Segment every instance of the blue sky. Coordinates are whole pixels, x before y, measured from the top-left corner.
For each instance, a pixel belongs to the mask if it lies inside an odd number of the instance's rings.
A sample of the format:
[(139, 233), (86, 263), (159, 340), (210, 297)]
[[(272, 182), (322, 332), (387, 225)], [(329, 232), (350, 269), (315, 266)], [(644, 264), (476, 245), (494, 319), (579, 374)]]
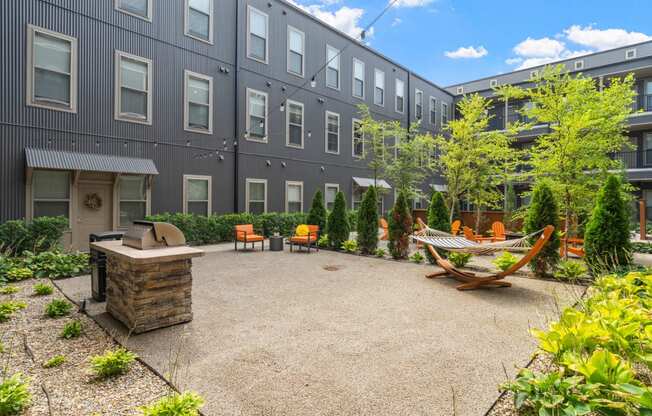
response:
[[(397, 4), (376, 24), (369, 42), (373, 48), (438, 84), (444, 86), (574, 56), (652, 39), (652, 0), (539, 0), (535, 1), (515, 0), (397, 0)], [(293, 0), (312, 14), (347, 33), (356, 34), (384, 8), (389, 0)]]

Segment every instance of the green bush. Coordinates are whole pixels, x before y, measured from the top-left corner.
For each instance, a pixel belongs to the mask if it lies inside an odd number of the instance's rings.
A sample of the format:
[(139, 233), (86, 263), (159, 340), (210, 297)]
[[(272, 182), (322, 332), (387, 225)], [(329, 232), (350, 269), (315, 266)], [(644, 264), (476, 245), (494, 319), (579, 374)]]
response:
[(307, 219), (307, 224), (319, 226), (320, 234), (325, 233), (326, 225), (326, 220), (327, 214), (325, 209), (323, 196), (321, 191), (317, 190), (314, 195), (309, 213)]
[(597, 201), (586, 229), (584, 241), (585, 260), (591, 272), (612, 270), (616, 267), (630, 264), (632, 261), (630, 239), (628, 224), (629, 219), (628, 210), (621, 187), (621, 181), (616, 175), (610, 175), (598, 196)]
[(387, 253), (385, 249), (381, 248), (377, 248), (374, 253), (375, 256), (379, 258), (384, 258)]
[(66, 357), (63, 355), (56, 355), (42, 364), (43, 369), (44, 368), (52, 368), (61, 366), (66, 361)]
[[(449, 219), (449, 212), (446, 206), (443, 195), (439, 192), (435, 191), (432, 195), (431, 201), (428, 210), (427, 221), (427, 225), (433, 229), (450, 233), (451, 231), (451, 225)], [(435, 264), (436, 260), (425, 246), (424, 250), (426, 257), (431, 264)], [(448, 254), (446, 251), (439, 249), (438, 252), (442, 257), (446, 257)]]
[(472, 253), (450, 252), (447, 258), (454, 266), (458, 268), (462, 268), (466, 266), (472, 257)]
[(419, 251), (415, 252), (410, 256), (410, 260), (415, 263), (419, 264), (423, 262), (425, 258)]
[(140, 408), (140, 411), (143, 416), (199, 416), (199, 410), (204, 404), (204, 398), (193, 392), (185, 392), (180, 394), (176, 393), (164, 397), (151, 405)]
[(573, 282), (586, 275), (587, 271), (587, 267), (582, 263), (578, 261), (568, 260), (561, 260), (557, 266), (557, 269), (554, 274), (554, 277), (560, 280), (569, 281)]
[(370, 186), (364, 194), (358, 213), (357, 224), (357, 241), (360, 251), (364, 254), (370, 254), (374, 252), (377, 247), (378, 241), (378, 196), (375, 186)]
[(20, 291), (19, 287), (8, 285), (6, 286), (0, 286), (0, 294), (6, 295), (13, 294), (14, 294)]
[(60, 335), (64, 339), (71, 339), (76, 338), (80, 336), (82, 332), (82, 323), (78, 320), (74, 320), (65, 324)]
[(0, 303), (0, 322), (5, 322), (9, 320), (13, 315), (16, 312), (27, 307), (27, 303), (20, 301), (6, 301)]
[(39, 217), (33, 219), (29, 224), (22, 220), (16, 220), (8, 221), (0, 225), (0, 250), (12, 256), (20, 255), (23, 251), (27, 250), (35, 252), (40, 252), (57, 248), (64, 232), (68, 227), (68, 220), (63, 217)]
[(120, 375), (126, 373), (131, 365), (137, 357), (135, 354), (121, 347), (106, 352), (102, 355), (98, 355), (91, 358), (91, 368), (96, 377), (104, 379)]
[(29, 404), (31, 400), (31, 395), (29, 392), (29, 378), (24, 377), (21, 373), (16, 373), (11, 376), (0, 381), (0, 415), (5, 416), (20, 415)]
[(39, 282), (33, 286), (33, 289), (34, 295), (39, 296), (45, 296), (50, 295), (52, 294), (54, 290), (52, 285), (44, 283)]
[[(545, 181), (540, 181), (535, 186), (533, 190), (530, 206), (528, 208), (524, 225), (524, 230), (527, 235), (541, 230), (549, 225), (555, 226), (555, 231), (551, 236), (548, 242), (530, 263), (530, 267), (536, 276), (548, 276), (553, 272), (559, 260), (559, 251), (560, 241), (558, 235), (559, 224), (558, 209), (557, 203), (550, 187)], [(535, 244), (540, 235), (536, 235), (531, 238), (530, 244)]]
[(45, 313), (48, 317), (53, 318), (57, 318), (62, 317), (67, 315), (71, 312), (72, 308), (72, 304), (64, 300), (60, 299), (54, 299), (46, 305), (45, 309)]
[(511, 253), (506, 251), (502, 253), (502, 254), (492, 261), (493, 264), (497, 266), (500, 270), (505, 271), (512, 267), (512, 266), (518, 262), (518, 259)]
[(389, 218), (389, 241), (388, 246), (390, 253), (394, 259), (403, 259), (407, 258), (409, 249), (410, 235), (412, 232), (412, 218), (408, 206), (407, 199), (405, 192), (401, 191), (396, 201)]
[(24, 252), (21, 260), (23, 265), (31, 269), (35, 277), (40, 278), (49, 278), (54, 279), (77, 276), (89, 272), (89, 255), (81, 252), (73, 253), (64, 253), (58, 250), (47, 251), (36, 254), (28, 251)]
[(335, 199), (333, 210), (329, 215), (327, 228), (329, 241), (329, 245), (333, 248), (340, 248), (343, 242), (349, 239), (350, 231), (351, 230), (348, 219), (346, 209), (346, 201), (343, 192), (338, 192)]
[(26, 267), (14, 267), (7, 272), (6, 277), (8, 281), (14, 281), (12, 282), (18, 281), (25, 280), (33, 277), (33, 273), (31, 269)]
[(639, 253), (652, 254), (652, 244), (650, 243), (638, 242), (632, 242), (631, 245), (632, 252), (637, 253)]
[(353, 240), (347, 240), (343, 242), (342, 241), (341, 249), (348, 253), (353, 253), (357, 252), (358, 248), (358, 244), (357, 241)]
[(328, 236), (327, 234), (321, 234), (319, 238), (317, 243), (318, 247), (323, 248), (329, 247)]

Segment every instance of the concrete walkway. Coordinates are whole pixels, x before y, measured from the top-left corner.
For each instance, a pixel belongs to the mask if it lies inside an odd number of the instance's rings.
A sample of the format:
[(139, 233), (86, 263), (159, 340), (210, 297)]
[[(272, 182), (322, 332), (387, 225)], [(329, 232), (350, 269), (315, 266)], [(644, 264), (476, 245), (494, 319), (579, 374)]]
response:
[[(451, 280), (426, 280), (423, 275), (434, 270), (432, 266), (396, 262), (323, 251), (317, 253), (239, 252), (216, 250), (195, 261), (193, 296), (194, 319), (191, 323), (131, 337), (126, 343), (160, 373), (169, 374), (182, 389), (192, 389), (206, 397), (205, 415), (483, 415), (497, 396), (497, 385), (515, 374), (515, 367), (526, 364), (536, 346), (527, 329), (544, 325), (548, 319), (556, 317), (561, 306), (572, 303), (584, 289), (559, 283), (514, 277), (513, 288), (459, 292)], [(71, 296), (78, 299), (89, 296), (89, 277), (56, 282)], [(89, 307), (104, 327), (123, 335), (126, 330), (103, 311), (102, 303)]]

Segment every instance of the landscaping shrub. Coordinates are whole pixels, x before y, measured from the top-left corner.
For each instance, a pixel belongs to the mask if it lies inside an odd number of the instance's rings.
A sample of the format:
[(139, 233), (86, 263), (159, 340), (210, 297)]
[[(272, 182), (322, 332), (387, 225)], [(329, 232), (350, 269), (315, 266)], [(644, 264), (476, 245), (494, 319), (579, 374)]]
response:
[(327, 228), (330, 248), (340, 248), (343, 242), (349, 239), (350, 232), (351, 228), (350, 227), (346, 210), (346, 201), (342, 192), (337, 192), (335, 200), (333, 210), (329, 215)]
[(34, 295), (39, 296), (45, 296), (50, 295), (52, 294), (54, 289), (53, 289), (52, 285), (44, 283), (38, 283), (33, 286), (33, 289)]
[(74, 320), (65, 324), (62, 330), (61, 334), (61, 338), (66, 339), (71, 339), (76, 338), (80, 336), (82, 332), (82, 323), (78, 320)]
[(457, 268), (462, 268), (466, 266), (472, 257), (472, 253), (450, 252), (447, 259)]
[(204, 404), (204, 398), (193, 392), (185, 392), (180, 394), (176, 393), (167, 396), (157, 401), (151, 405), (140, 408), (140, 410), (143, 416), (195, 416), (199, 415), (199, 410)]
[(43, 368), (52, 368), (57, 367), (61, 365), (66, 362), (66, 357), (62, 355), (56, 355), (42, 364)]
[(500, 270), (505, 271), (512, 267), (512, 266), (518, 262), (518, 259), (511, 253), (506, 251), (502, 253), (502, 254), (492, 261), (493, 264), (497, 266)]
[(410, 260), (415, 263), (419, 264), (423, 262), (425, 258), (419, 251), (415, 252), (410, 256)]
[(20, 255), (23, 251), (27, 250), (35, 252), (39, 252), (52, 249), (57, 248), (59, 244), (64, 231), (68, 228), (68, 220), (64, 217), (36, 217), (29, 224), (22, 220), (16, 220), (8, 221), (0, 225), (0, 249), (5, 253), (12, 256)]
[(60, 299), (54, 299), (46, 305), (45, 312), (46, 315), (51, 318), (57, 318), (62, 317), (67, 315), (71, 312), (72, 308), (72, 304), (64, 300)]
[(564, 260), (560, 261), (554, 274), (554, 277), (560, 280), (569, 281), (573, 282), (586, 275), (588, 269), (582, 262), (570, 260)]
[(329, 247), (328, 236), (327, 234), (321, 234), (319, 238), (317, 243), (318, 247), (323, 248)]
[(319, 226), (320, 234), (325, 233), (326, 225), (326, 219), (327, 215), (322, 192), (318, 189), (315, 193), (313, 198), (312, 203), (307, 219), (307, 224), (311, 225), (315, 225)]
[(360, 251), (364, 254), (370, 254), (374, 252), (377, 247), (378, 241), (378, 196), (375, 186), (370, 186), (364, 194), (358, 213), (357, 220), (357, 241)]
[(598, 196), (596, 204), (586, 228), (584, 241), (585, 261), (592, 272), (607, 270), (612, 270), (617, 266), (627, 265), (632, 262), (629, 228), (628, 224), (629, 218), (628, 209), (623, 197), (620, 179), (614, 175), (610, 175)]
[(33, 273), (31, 269), (26, 267), (14, 267), (9, 270), (6, 275), (6, 279), (13, 282), (28, 279), (33, 277)]
[(381, 248), (377, 248), (374, 253), (375, 256), (379, 258), (384, 258), (387, 253), (385, 249)]
[[(537, 255), (533, 259), (530, 263), (530, 267), (536, 276), (547, 276), (551, 274), (559, 261), (559, 250), (560, 242), (558, 234), (559, 225), (558, 208), (557, 203), (550, 187), (545, 181), (540, 181), (535, 186), (532, 192), (531, 202), (526, 215), (524, 226), (524, 233), (530, 234), (541, 230), (549, 225), (555, 226), (555, 231), (552, 235), (547, 243)], [(540, 235), (537, 235), (531, 238), (530, 244), (535, 244)]]
[[(435, 191), (432, 195), (430, 204), (428, 209), (427, 224), (429, 227), (433, 229), (450, 233), (451, 231), (451, 225), (449, 221), (449, 213), (443, 195), (439, 192)], [(437, 262), (430, 252), (427, 247), (424, 247), (424, 251), (427, 259), (432, 265)], [(442, 257), (446, 257), (449, 254), (445, 251), (440, 249), (436, 249)]]
[(5, 378), (0, 381), (0, 415), (5, 416), (18, 415), (22, 413), (24, 409), (28, 406), (31, 400), (31, 395), (29, 392), (29, 379), (25, 377), (20, 373), (14, 373), (11, 377)]
[(632, 242), (631, 244), (631, 248), (632, 252), (637, 253), (639, 253), (652, 254), (652, 244), (650, 243), (638, 242)]
[(121, 347), (115, 348), (117, 349), (107, 351), (102, 355), (98, 355), (91, 358), (91, 368), (93, 373), (99, 378), (105, 379), (123, 374), (128, 371), (130, 366), (137, 357), (135, 354)]
[(358, 244), (356, 240), (347, 240), (342, 243), (342, 244), (340, 248), (346, 252), (349, 253), (355, 253), (358, 249)]
[(357, 210), (351, 210), (347, 211), (347, 217), (349, 225), (350, 230), (354, 230), (357, 229)]
[(0, 287), (0, 294), (6, 295), (18, 293), (20, 289), (18, 287), (9, 285), (8, 286), (4, 286)]
[(10, 220), (0, 225), (0, 251), (8, 255), (16, 255), (22, 253), (22, 251), (28, 249), (30, 242), (30, 234), (26, 222), (22, 220)]
[(408, 207), (407, 198), (404, 192), (401, 190), (392, 210), (389, 220), (389, 241), (388, 246), (390, 253), (394, 259), (405, 259), (408, 255), (410, 235), (412, 231), (412, 218)]
[(31, 270), (35, 277), (56, 279), (60, 278), (77, 276), (89, 272), (89, 255), (81, 252), (73, 253), (64, 253), (58, 250), (47, 251), (36, 254), (29, 251), (25, 251), (20, 259), (21, 264)]
[(6, 301), (0, 303), (0, 322), (5, 322), (9, 320), (13, 315), (16, 312), (27, 307), (27, 303), (20, 301)]

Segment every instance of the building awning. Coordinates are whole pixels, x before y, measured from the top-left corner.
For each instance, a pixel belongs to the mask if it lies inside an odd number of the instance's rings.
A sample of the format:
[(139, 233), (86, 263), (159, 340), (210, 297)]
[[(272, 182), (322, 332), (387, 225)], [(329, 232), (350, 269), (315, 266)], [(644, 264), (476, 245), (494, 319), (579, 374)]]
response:
[(115, 156), (111, 155), (68, 152), (66, 151), (56, 151), (48, 149), (41, 149), (25, 148), (27, 167), (37, 169), (73, 170), (116, 173), (150, 175), (158, 175), (158, 171), (152, 159), (145, 159)]
[(353, 180), (356, 185), (363, 188), (367, 188), (375, 185), (380, 188), (389, 189), (393, 188), (384, 180), (378, 179), (374, 182), (374, 178), (366, 178), (352, 177)]
[(430, 184), (431, 188), (436, 191), (439, 192), (447, 192), (447, 185), (443, 184)]

